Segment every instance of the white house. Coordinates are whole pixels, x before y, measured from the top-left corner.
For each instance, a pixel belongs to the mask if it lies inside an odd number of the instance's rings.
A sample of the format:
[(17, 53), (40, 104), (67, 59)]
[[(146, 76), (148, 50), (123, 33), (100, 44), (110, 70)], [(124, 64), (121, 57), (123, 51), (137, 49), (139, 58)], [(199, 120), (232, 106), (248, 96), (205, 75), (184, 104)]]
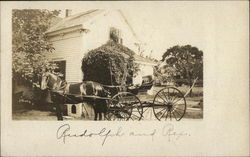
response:
[[(114, 33), (119, 36), (120, 42), (125, 46), (137, 53), (134, 57), (136, 62), (140, 64), (141, 74), (142, 76), (149, 75), (153, 75), (153, 67), (156, 63), (147, 58), (144, 58), (138, 55), (138, 53), (140, 42), (137, 37), (133, 29), (124, 15), (120, 10), (111, 11), (105, 10), (92, 10), (80, 13), (70, 16), (64, 18), (56, 24), (49, 29), (46, 33), (49, 39), (52, 43), (55, 49), (53, 53), (48, 53), (47, 56), (49, 58), (53, 61), (59, 64), (60, 71), (64, 74), (65, 80), (72, 83), (77, 82), (82, 82), (83, 76), (81, 69), (81, 61), (85, 54), (91, 50), (99, 47), (107, 42), (110, 38), (113, 32)], [(82, 114), (86, 114), (86, 112), (84, 113), (84, 109), (89, 110), (91, 109), (89, 107), (85, 108), (81, 104), (77, 104), (73, 105), (68, 104), (67, 107), (68, 115), (75, 117), (81, 117)]]
[[(121, 43), (125, 46), (129, 48), (138, 54), (138, 46), (140, 43), (133, 29), (124, 15), (120, 10), (111, 11), (105, 10), (92, 10), (80, 13), (70, 16), (64, 18), (56, 24), (49, 29), (46, 33), (52, 43), (54, 48), (55, 48), (54, 53), (48, 53), (48, 57), (54, 61), (59, 64), (62, 73), (64, 73), (66, 81), (71, 82), (78, 82), (82, 81), (81, 61), (83, 57), (87, 52), (100, 46), (106, 43), (110, 38), (110, 33), (114, 32), (118, 33), (121, 38)], [(146, 58), (136, 55), (135, 54), (136, 62), (140, 64), (141, 71), (142, 75), (153, 75), (153, 67), (156, 63)]]

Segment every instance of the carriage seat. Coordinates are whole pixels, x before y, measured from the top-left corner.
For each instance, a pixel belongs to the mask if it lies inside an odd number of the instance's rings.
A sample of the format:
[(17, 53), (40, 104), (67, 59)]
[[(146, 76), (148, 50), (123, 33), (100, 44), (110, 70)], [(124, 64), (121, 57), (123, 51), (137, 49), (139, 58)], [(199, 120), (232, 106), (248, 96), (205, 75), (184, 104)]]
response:
[(134, 85), (129, 87), (128, 87), (127, 91), (136, 95), (138, 94), (140, 86), (136, 85)]

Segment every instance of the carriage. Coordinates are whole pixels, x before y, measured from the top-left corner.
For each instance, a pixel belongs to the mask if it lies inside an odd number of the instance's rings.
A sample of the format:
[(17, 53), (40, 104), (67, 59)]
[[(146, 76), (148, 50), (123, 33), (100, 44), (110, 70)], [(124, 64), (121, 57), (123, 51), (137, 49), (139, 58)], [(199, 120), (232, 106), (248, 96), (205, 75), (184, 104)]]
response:
[(119, 92), (110, 99), (109, 100), (109, 106), (108, 111), (105, 118), (109, 120), (141, 120), (145, 118), (144, 115), (149, 109), (150, 107), (151, 109), (152, 107), (155, 118), (159, 120), (165, 120), (169, 119), (170, 120), (174, 119), (178, 121), (182, 119), (186, 111), (186, 101), (184, 96), (177, 88), (173, 87), (165, 87), (159, 91), (154, 95), (153, 100), (149, 101), (141, 101), (141, 100), (138, 95), (136, 95), (133, 93), (128, 91), (126, 92)]
[[(71, 89), (77, 87), (78, 92), (65, 92), (66, 86), (64, 88), (63, 92), (59, 90), (51, 90), (53, 94), (58, 95), (62, 98), (64, 103), (72, 103), (72, 104), (85, 102), (86, 101), (99, 102), (104, 102), (107, 104), (105, 113), (104, 118), (107, 120), (142, 120), (146, 118), (145, 113), (150, 109), (152, 109), (154, 115), (157, 120), (173, 120), (180, 121), (185, 114), (186, 110), (186, 104), (185, 95), (181, 91), (174, 87), (168, 86), (165, 87), (156, 92), (153, 97), (150, 101), (143, 101), (140, 99), (141, 93), (139, 92), (151, 89), (153, 85), (153, 79), (148, 81), (144, 81), (140, 86), (127, 86), (129, 85), (117, 86), (104, 85), (90, 81), (72, 85)], [(91, 92), (85, 90), (85, 93), (79, 91), (84, 88), (88, 89), (87, 86), (92, 86)], [(109, 94), (105, 95), (98, 93), (104, 91)], [(44, 80), (48, 81), (48, 77)], [(63, 83), (57, 82), (61, 85)], [(147, 95), (143, 95), (147, 97)]]

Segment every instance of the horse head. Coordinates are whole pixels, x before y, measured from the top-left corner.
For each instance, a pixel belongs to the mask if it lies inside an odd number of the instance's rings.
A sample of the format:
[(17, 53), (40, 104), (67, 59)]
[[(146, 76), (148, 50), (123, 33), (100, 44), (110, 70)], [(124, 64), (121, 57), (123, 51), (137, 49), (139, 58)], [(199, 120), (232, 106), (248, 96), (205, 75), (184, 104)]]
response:
[(41, 87), (42, 90), (48, 89), (53, 90), (59, 90), (61, 86), (62, 82), (61, 78), (58, 76), (54, 74), (49, 72), (46, 72), (42, 74)]

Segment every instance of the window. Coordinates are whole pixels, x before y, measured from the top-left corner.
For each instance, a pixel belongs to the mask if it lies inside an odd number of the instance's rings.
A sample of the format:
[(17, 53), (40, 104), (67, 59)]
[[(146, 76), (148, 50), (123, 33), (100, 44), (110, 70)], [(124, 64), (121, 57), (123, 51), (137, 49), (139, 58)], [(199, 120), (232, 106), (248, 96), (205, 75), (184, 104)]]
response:
[(112, 27), (110, 29), (110, 40), (113, 40), (114, 42), (122, 44), (121, 31), (119, 29)]
[(71, 109), (71, 113), (74, 114), (76, 114), (76, 106), (74, 105), (72, 105)]

